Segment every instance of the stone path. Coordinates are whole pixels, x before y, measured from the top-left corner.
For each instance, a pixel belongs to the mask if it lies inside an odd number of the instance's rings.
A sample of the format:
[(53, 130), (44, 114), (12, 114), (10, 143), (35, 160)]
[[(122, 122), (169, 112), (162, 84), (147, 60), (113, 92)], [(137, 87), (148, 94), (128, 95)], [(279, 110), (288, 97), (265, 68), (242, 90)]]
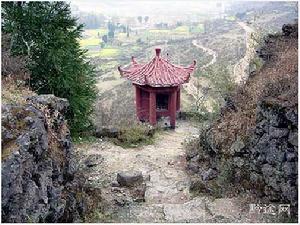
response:
[[(137, 148), (124, 149), (109, 142), (105, 141), (88, 145), (83, 144), (75, 147), (81, 158), (80, 165), (85, 166), (83, 162), (88, 158), (93, 158), (98, 162), (94, 167), (85, 169), (89, 176), (88, 182), (101, 188), (103, 200), (106, 204), (105, 211), (111, 217), (106, 221), (94, 221), (97, 222), (227, 222), (225, 221), (235, 222), (242, 221), (247, 222), (248, 217), (242, 216), (247, 204), (241, 205), (242, 201), (235, 198), (226, 198), (214, 200), (210, 197), (206, 196), (198, 197), (193, 198), (189, 190), (190, 178), (185, 169), (186, 163), (184, 146), (182, 144), (186, 138), (197, 135), (198, 129), (188, 122), (178, 121), (178, 127), (174, 130), (162, 131), (154, 144)], [(128, 199), (125, 192), (121, 191), (115, 192), (112, 183), (116, 181), (117, 172), (132, 170), (141, 171), (146, 179), (145, 202), (136, 202)]]

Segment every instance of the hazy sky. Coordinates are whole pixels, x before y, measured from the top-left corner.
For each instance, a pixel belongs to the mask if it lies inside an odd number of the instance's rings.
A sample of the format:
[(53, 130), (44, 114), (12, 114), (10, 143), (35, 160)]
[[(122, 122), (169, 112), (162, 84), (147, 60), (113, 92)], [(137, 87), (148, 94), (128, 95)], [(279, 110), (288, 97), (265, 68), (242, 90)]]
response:
[(178, 1), (180, 0), (104, 0), (100, 1), (94, 0), (84, 0), (86, 1), (78, 0), (72, 0), (71, 3), (78, 6), (80, 11), (97, 12), (107, 14), (128, 16), (129, 15), (143, 15), (168, 14), (181, 15), (182, 11), (189, 12), (197, 11), (208, 12), (216, 7), (217, 1), (184, 0)]

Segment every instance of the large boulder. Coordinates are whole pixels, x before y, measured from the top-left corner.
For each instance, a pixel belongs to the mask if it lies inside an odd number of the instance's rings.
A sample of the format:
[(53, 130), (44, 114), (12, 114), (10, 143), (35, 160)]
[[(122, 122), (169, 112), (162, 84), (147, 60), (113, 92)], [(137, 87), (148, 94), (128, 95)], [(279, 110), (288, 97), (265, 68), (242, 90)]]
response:
[[(6, 105), (2, 106), (2, 134), (4, 133), (2, 140), (2, 191), (1, 195), (2, 217), (2, 222), (71, 222), (78, 221), (80, 215), (85, 211), (79, 206), (83, 204), (76, 199), (76, 191), (73, 187), (73, 182), (77, 182), (77, 186), (81, 185), (78, 179), (74, 179), (77, 169), (74, 159), (74, 152), (68, 127), (65, 119), (63, 113), (66, 112), (69, 104), (67, 100), (58, 98), (52, 95), (42, 95), (29, 98), (28, 103), (22, 106), (16, 105)], [(82, 187), (76, 188), (82, 190)]]
[(143, 182), (143, 176), (141, 172), (135, 171), (128, 171), (124, 172), (121, 172), (117, 173), (117, 180), (120, 185), (121, 186), (125, 186), (130, 187)]

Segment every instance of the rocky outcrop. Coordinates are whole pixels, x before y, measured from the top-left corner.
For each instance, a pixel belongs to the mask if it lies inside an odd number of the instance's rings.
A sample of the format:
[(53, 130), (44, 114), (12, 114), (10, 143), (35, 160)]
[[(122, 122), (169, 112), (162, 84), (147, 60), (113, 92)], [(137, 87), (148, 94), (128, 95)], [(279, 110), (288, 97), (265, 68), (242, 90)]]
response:
[(282, 28), (283, 34), (285, 36), (298, 37), (298, 23), (294, 23), (296, 24), (284, 24)]
[[(272, 98), (267, 98), (260, 102), (257, 109), (257, 124), (252, 136), (246, 140), (238, 137), (231, 147), (229, 152), (223, 152), (215, 146), (213, 138), (208, 130), (201, 135), (200, 141), (199, 145), (191, 149), (187, 152), (188, 168), (197, 178), (192, 183), (191, 190), (203, 192), (213, 192), (213, 187), (216, 181), (220, 184), (225, 186), (233, 183), (237, 189), (249, 189), (258, 196), (265, 199), (269, 202), (287, 203), (291, 205), (291, 209), (296, 213), (298, 205), (297, 197), (298, 195), (297, 183), (298, 173), (298, 114), (296, 105), (292, 106), (284, 104)], [(209, 184), (209, 180), (214, 180), (210, 183)]]
[(263, 187), (262, 192), (272, 201), (277, 201), (289, 203), (294, 207), (297, 205), (297, 181), (298, 171), (297, 167), (298, 151), (298, 115), (297, 108), (293, 107), (291, 108), (281, 104), (273, 99), (268, 98), (264, 100), (259, 104), (257, 120), (257, 125), (255, 129), (255, 133), (248, 145), (249, 161), (249, 170), (250, 180), (253, 187), (258, 186)]
[[(288, 75), (281, 72), (277, 75), (283, 78), (276, 81), (283, 87), (274, 89), (270, 80), (267, 83), (264, 94), (260, 95), (256, 102), (252, 102), (254, 110), (256, 106), (256, 113), (251, 115), (253, 119), (253, 124), (247, 133), (236, 132), (232, 135), (230, 126), (241, 127), (247, 126), (247, 121), (239, 120), (238, 124), (234, 120), (235, 116), (227, 118), (228, 126), (223, 128), (223, 130), (218, 129), (218, 133), (214, 132), (214, 128), (219, 126), (222, 121), (222, 110), (220, 116), (211, 127), (203, 131), (197, 141), (192, 145), (188, 146), (187, 157), (188, 163), (187, 168), (191, 171), (194, 176), (191, 183), (190, 189), (196, 192), (209, 193), (220, 197), (227, 194), (232, 194), (249, 190), (258, 197), (260, 202), (283, 204), (286, 203), (291, 205), (291, 214), (296, 215), (298, 210), (298, 106), (297, 96), (298, 94), (296, 83), (297, 83), (297, 74), (290, 76), (290, 80), (284, 80)], [(283, 35), (278, 35), (268, 39), (271, 44), (263, 47), (267, 52), (260, 52), (265, 60), (269, 57), (273, 57), (274, 49), (271, 47), (277, 43), (284, 45), (294, 35), (297, 25), (285, 25), (283, 28)], [(255, 76), (263, 76), (271, 70), (275, 70), (275, 61), (268, 61), (264, 72)], [(242, 108), (237, 106), (237, 110), (240, 114), (249, 112), (246, 107)], [(232, 108), (226, 112), (231, 114), (235, 112)], [(248, 99), (252, 97), (251, 93), (247, 95)], [(274, 57), (280, 58), (282, 56), (277, 54)], [(255, 82), (250, 80), (248, 85)], [(298, 67), (292, 63), (291, 66)], [(248, 101), (245, 96), (244, 101)], [(228, 140), (228, 136), (233, 139)], [(226, 147), (224, 143), (228, 143)], [(276, 39), (280, 41), (275, 42)]]
[(22, 106), (14, 105), (2, 105), (2, 194), (2, 222), (72, 222), (78, 220), (84, 208), (81, 204), (84, 202), (76, 197), (76, 193), (79, 189), (83, 189), (82, 183), (76, 173), (76, 165), (74, 161), (72, 144), (69, 129), (63, 115), (67, 110), (69, 104), (67, 100), (56, 97), (52, 95), (33, 96), (26, 101), (29, 103)]

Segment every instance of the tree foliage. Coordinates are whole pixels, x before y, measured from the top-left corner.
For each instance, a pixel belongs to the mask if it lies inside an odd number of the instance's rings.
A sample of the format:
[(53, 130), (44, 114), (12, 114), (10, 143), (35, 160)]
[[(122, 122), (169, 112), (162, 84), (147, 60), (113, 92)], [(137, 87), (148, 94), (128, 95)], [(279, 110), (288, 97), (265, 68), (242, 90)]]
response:
[(138, 16), (137, 18), (140, 24), (141, 22), (142, 24), (143, 17), (142, 16)]
[(92, 105), (96, 96), (94, 72), (93, 68), (86, 59), (85, 52), (87, 51), (81, 49), (78, 40), (81, 36), (83, 25), (77, 25), (77, 19), (71, 16), (70, 6), (64, 2), (2, 2), (2, 32), (11, 34), (11, 52), (15, 55), (26, 55), (30, 60), (28, 67), (31, 73), (30, 84), (33, 89), (40, 94), (53, 94), (59, 97), (67, 98), (70, 103), (70, 109), (67, 116), (71, 125), (71, 131), (77, 133), (85, 129), (90, 125), (89, 116), (92, 110)]

